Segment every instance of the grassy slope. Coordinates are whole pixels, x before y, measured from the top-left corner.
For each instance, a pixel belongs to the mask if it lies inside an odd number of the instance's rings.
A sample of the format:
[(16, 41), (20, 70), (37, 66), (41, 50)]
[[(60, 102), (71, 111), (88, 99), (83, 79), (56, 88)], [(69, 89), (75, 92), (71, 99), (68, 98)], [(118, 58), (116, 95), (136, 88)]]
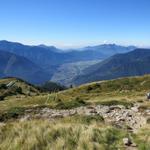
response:
[(102, 124), (102, 122), (98, 121), (92, 121), (89, 123), (90, 118), (84, 122), (82, 121), (83, 117), (77, 116), (79, 117), (71, 117), (57, 120), (52, 122), (36, 120), (35, 121), (21, 122), (8, 123), (7, 125), (0, 128), (0, 145), (1, 149), (20, 150), (20, 149), (25, 150), (29, 150), (33, 149), (40, 150), (49, 150), (53, 149), (58, 150), (62, 149), (69, 150), (75, 149), (82, 150), (99, 149), (104, 150), (108, 149), (111, 150), (116, 149), (119, 147), (123, 147), (123, 145), (121, 140), (125, 135), (126, 137), (127, 133), (118, 129)]
[(128, 137), (138, 145), (138, 150), (150, 150), (150, 125), (140, 130), (137, 134), (129, 133), (125, 130), (119, 129), (108, 125), (103, 122), (103, 120), (94, 119), (91, 117), (86, 118), (83, 116), (72, 116), (74, 117), (69, 117), (55, 120), (50, 122), (47, 120), (35, 120), (23, 122), (12, 122), (5, 125), (0, 125), (0, 150), (6, 149), (13, 150), (49, 150), (53, 149), (58, 150), (63, 150), (61, 149), (70, 150), (74, 149), (81, 150), (124, 150), (125, 148), (122, 141), (123, 137)]
[(31, 96), (19, 98), (16, 96), (9, 98), (8, 98), (4, 101), (0, 101), (0, 110), (7, 110), (11, 108), (12, 107), (29, 107), (40, 106), (42, 105), (51, 107), (56, 108), (56, 106), (63, 103), (68, 105), (68, 108), (73, 107), (79, 106), (81, 103), (81, 106), (84, 102), (88, 104), (106, 103), (106, 104), (113, 101), (120, 103), (126, 103), (143, 102), (142, 105), (149, 107), (150, 105), (149, 103), (145, 101), (146, 97), (145, 96), (146, 92), (148, 92), (150, 87), (150, 75), (145, 75), (147, 76), (140, 77), (128, 78), (124, 78), (116, 80), (112, 80), (108, 81), (91, 83), (89, 84), (83, 85), (79, 87), (56, 93), (48, 94), (43, 94), (36, 96)]
[[(82, 116), (75, 116), (73, 117), (65, 118), (53, 121), (51, 123), (47, 120), (35, 120), (23, 122), (12, 122), (5, 125), (0, 126), (0, 149), (9, 149), (11, 150), (22, 149), (20, 148), (29, 150), (34, 149), (38, 150), (53, 149), (66, 149), (70, 150), (75, 148), (80, 150), (81, 149), (106, 149), (111, 150), (119, 148), (124, 150), (122, 143), (122, 138), (128, 136), (133, 139), (138, 145), (140, 150), (149, 150), (150, 148), (149, 141), (150, 143), (150, 126), (148, 125), (142, 129), (136, 134), (130, 134), (125, 131), (107, 125), (101, 120), (94, 118), (86, 118)], [(24, 98), (12, 97), (4, 101), (0, 101), (0, 109), (1, 114), (8, 112), (14, 107), (23, 107), (27, 108), (32, 107), (37, 107), (45, 106), (59, 109), (76, 107), (84, 105), (93, 104), (93, 105), (100, 104), (110, 105), (115, 104), (122, 104), (127, 106), (131, 104), (136, 102), (140, 102), (143, 107), (150, 107), (150, 103), (145, 101), (145, 94), (149, 91), (150, 85), (150, 74), (142, 77), (127, 78), (123, 78), (118, 80), (114, 80), (94, 83), (87, 84), (79, 87), (67, 90), (62, 92), (50, 94), (45, 94), (37, 96), (32, 96)]]
[[(20, 79), (14, 78), (5, 78), (0, 80), (0, 85), (5, 84), (6, 85), (10, 83), (11, 82), (15, 82), (14, 86), (20, 87), (22, 89), (22, 93), (26, 94), (26, 93), (30, 92), (31, 94), (35, 93), (39, 93), (39, 90), (37, 88), (30, 84)], [(3, 89), (0, 89), (1, 93), (3, 92), (1, 90)]]
[(150, 75), (146, 75), (141, 77), (125, 78), (121, 78), (116, 80), (105, 81), (92, 83), (80, 86), (81, 87), (76, 88), (63, 92), (62, 92), (58, 95), (63, 98), (64, 97), (69, 100), (70, 99), (74, 99), (78, 97), (80, 97), (79, 98), (92, 103), (100, 103), (103, 101), (109, 101), (114, 100), (130, 102), (137, 102), (144, 101), (144, 103), (146, 98), (145, 95), (148, 91), (149, 93), (150, 85)]

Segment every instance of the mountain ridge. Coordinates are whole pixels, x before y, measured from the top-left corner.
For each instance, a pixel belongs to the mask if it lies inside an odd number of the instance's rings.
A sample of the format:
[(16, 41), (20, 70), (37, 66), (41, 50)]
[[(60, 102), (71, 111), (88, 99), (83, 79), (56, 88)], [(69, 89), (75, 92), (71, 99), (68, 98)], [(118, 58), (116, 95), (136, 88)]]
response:
[[(0, 77), (18, 77), (23, 79), (31, 83), (38, 84), (46, 81), (50, 78), (48, 74), (38, 66), (26, 58), (12, 53), (0, 50), (0, 69)], [(36, 75), (36, 79), (35, 77)]]
[[(68, 51), (64, 51), (53, 46), (40, 45), (34, 46), (26, 45), (16, 42), (11, 42), (4, 40), (0, 42), (0, 50), (1, 50), (15, 54), (15, 55), (23, 57), (29, 60), (35, 64), (43, 70), (48, 76), (49, 80), (53, 79), (54, 78), (56, 79), (55, 82), (58, 80), (54, 76), (56, 72), (58, 72), (62, 65), (70, 63), (77, 63), (83, 61), (91, 61), (103, 60), (114, 54), (121, 52), (127, 52), (132, 50), (136, 47), (125, 47), (113, 44), (109, 44), (94, 46), (86, 48), (83, 49), (85, 50), (80, 51), (76, 50)], [(68, 69), (68, 74), (72, 72), (71, 66), (69, 71)], [(65, 73), (65, 72), (61, 71), (62, 75), (63, 77)], [(75, 72), (75, 74), (79, 74), (77, 73)], [(59, 81), (62, 77), (60, 77)]]
[(84, 75), (79, 76), (74, 79), (75, 84), (80, 84), (94, 81), (103, 80), (113, 79), (121, 77), (132, 76), (148, 74), (150, 73), (149, 65), (150, 61), (150, 49), (136, 49), (136, 50), (123, 54), (117, 54), (107, 59), (88, 68), (84, 70)]

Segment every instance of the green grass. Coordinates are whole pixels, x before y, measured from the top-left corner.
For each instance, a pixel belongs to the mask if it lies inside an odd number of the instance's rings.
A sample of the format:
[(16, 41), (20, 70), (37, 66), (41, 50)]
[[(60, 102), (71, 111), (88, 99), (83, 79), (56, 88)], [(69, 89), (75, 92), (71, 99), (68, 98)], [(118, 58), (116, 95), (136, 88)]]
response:
[(119, 129), (108, 125), (104, 122), (102, 117), (98, 116), (81, 116), (77, 115), (72, 117), (60, 118), (50, 122), (47, 120), (36, 120), (20, 122), (10, 122), (4, 125), (0, 125), (0, 150), (8, 149), (11, 150), (34, 150), (32, 149), (41, 150), (47, 150), (51, 149), (62, 150), (60, 149), (70, 150), (74, 149), (81, 150), (119, 150), (117, 149), (124, 150), (125, 148), (122, 139), (126, 137), (130, 138), (134, 142), (137, 144), (137, 150), (150, 150), (150, 126), (148, 125), (135, 134), (129, 133), (125, 130)]
[(141, 77), (127, 78), (122, 78), (122, 79), (106, 81), (102, 82), (92, 83), (84, 85), (62, 92), (59, 93), (60, 97), (65, 97), (66, 100), (74, 99), (77, 96), (84, 100), (92, 102), (95, 101), (99, 101), (110, 100), (114, 100), (114, 99), (122, 101), (124, 99), (135, 102), (137, 101), (141, 101), (145, 99), (145, 94), (149, 91), (150, 85), (150, 76), (145, 76)]
[(14, 107), (11, 108), (5, 112), (0, 114), (0, 121), (3, 122), (1, 121), (6, 121), (10, 119), (16, 119), (20, 116), (24, 114), (25, 110), (24, 108), (20, 107), (15, 107), (13, 108)]
[(141, 129), (138, 133), (133, 136), (134, 139), (138, 146), (138, 150), (149, 150), (150, 148), (150, 126), (148, 123), (148, 125)]
[[(92, 104), (113, 105), (124, 105), (125, 107), (129, 107), (133, 105), (136, 101), (141, 103), (141, 107), (150, 107), (149, 103), (145, 101), (146, 97), (145, 96), (146, 92), (148, 92), (150, 87), (150, 76), (144, 76), (142, 77), (126, 78), (115, 80), (106, 81), (102, 82), (92, 83), (84, 85), (64, 91), (56, 93), (49, 94), (45, 93), (41, 93), (40, 95), (34, 96), (8, 96), (4, 101), (0, 101), (0, 113), (4, 113), (3, 112), (8, 110), (12, 107), (24, 107), (26, 108), (39, 106), (44, 106), (52, 108), (63, 109), (68, 109)], [(0, 83), (3, 84), (7, 81), (8, 82), (9, 82), (13, 79), (1, 80), (0, 79)], [(26, 88), (26, 84), (23, 82), (23, 88)], [(18, 82), (17, 84), (21, 84), (22, 83)]]
[(89, 125), (93, 123), (100, 124), (104, 124), (104, 118), (102, 116), (98, 115), (91, 116), (81, 115), (73, 115), (75, 116), (67, 117), (60, 120), (63, 120), (64, 123), (68, 123), (77, 124), (77, 123), (82, 124)]
[(133, 106), (133, 103), (132, 102), (128, 102), (125, 100), (120, 101), (116, 100), (110, 100), (106, 101), (103, 101), (95, 103), (98, 104), (108, 106), (118, 105), (122, 105), (126, 107), (127, 108), (129, 108)]
[[(127, 130), (118, 129), (110, 125), (106, 124), (103, 117), (97, 115), (93, 116), (82, 116), (76, 115), (71, 117), (61, 118), (55, 119), (54, 121), (42, 120), (36, 120), (21, 122), (14, 121), (13, 118), (15, 119), (23, 115), (25, 110), (29, 108), (39, 108), (48, 107), (58, 109), (71, 109), (77, 107), (91, 105), (89, 104), (95, 105), (99, 104), (108, 106), (115, 105), (122, 105), (128, 108), (132, 106), (136, 102), (140, 102), (140, 109), (145, 109), (150, 108), (150, 102), (145, 101), (145, 94), (149, 91), (150, 87), (150, 76), (142, 76), (144, 77), (126, 78), (102, 82), (92, 83), (84, 85), (64, 91), (50, 94), (46, 93), (41, 93), (40, 95), (24, 96), (23, 97), (14, 95), (12, 96), (7, 96), (4, 101), (0, 101), (0, 120), (5, 121), (11, 119), (11, 122), (6, 122), (5, 126), (0, 124), (0, 150), (6, 150), (4, 149), (15, 150), (38, 150), (61, 149), (70, 150), (74, 149), (81, 150), (124, 150), (122, 139), (125, 137), (130, 137), (138, 146), (139, 150), (150, 150), (150, 131), (150, 127), (148, 123), (146, 128), (141, 129), (138, 133), (134, 134), (129, 134)], [(6, 83), (6, 79), (4, 80), (0, 80), (0, 84)], [(23, 84), (23, 89), (26, 89), (26, 84)]]
[[(30, 84), (20, 79), (12, 78), (7, 78), (5, 79), (1, 79), (0, 82), (0, 100), (4, 100), (8, 97), (21, 95), (38, 95), (40, 91), (39, 90), (38, 88), (33, 85)], [(10, 83), (13, 82), (14, 84), (12, 86), (8, 87), (6, 86)]]
[(70, 109), (82, 106), (86, 106), (88, 104), (86, 102), (80, 99), (75, 99), (77, 100), (68, 101), (64, 102), (60, 100), (61, 101), (57, 102), (56, 106), (53, 108), (60, 109)]
[[(68, 122), (63, 119), (60, 119), (51, 123), (47, 121), (36, 120), (24, 122), (20, 122), (8, 123), (4, 126), (0, 126), (0, 150), (6, 149), (13, 150), (34, 150), (32, 149), (41, 150), (47, 150), (51, 149), (62, 150), (60, 149), (70, 150), (74, 149), (81, 150), (100, 150), (98, 149), (104, 150), (108, 149), (109, 150), (116, 150), (121, 147), (123, 146), (122, 139), (122, 138), (126, 136), (126, 132), (119, 129), (118, 129), (101, 124), (95, 124), (93, 121), (89, 123), (89, 121), (85, 121), (81, 123), (81, 117), (80, 120), (78, 115), (78, 119), (74, 122)], [(68, 120), (75, 120), (76, 118), (77, 117), (73, 118), (73, 117)], [(88, 118), (88, 120), (92, 120), (90, 119)]]

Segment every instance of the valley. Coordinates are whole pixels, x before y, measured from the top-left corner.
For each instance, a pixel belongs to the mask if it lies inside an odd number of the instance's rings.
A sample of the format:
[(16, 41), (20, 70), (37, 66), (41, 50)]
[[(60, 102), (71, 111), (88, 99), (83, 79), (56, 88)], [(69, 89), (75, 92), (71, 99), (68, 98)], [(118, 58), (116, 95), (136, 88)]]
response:
[(150, 0), (0, 0), (0, 104), (0, 150), (150, 150), (150, 18)]
[[(0, 41), (0, 54), (1, 58), (0, 81), (0, 148), (14, 150), (18, 149), (29, 150), (62, 149), (69, 150), (76, 149), (81, 150), (85, 149), (118, 150), (150, 150), (150, 139), (149, 133), (150, 125), (150, 102), (145, 95), (149, 93), (150, 81), (149, 59), (150, 53), (150, 49), (135, 49), (135, 46), (124, 47), (113, 44), (107, 44), (74, 50), (63, 51), (52, 46), (41, 45), (35, 46), (31, 46), (5, 41)], [(12, 141), (9, 146), (8, 141)], [(87, 137), (84, 140), (83, 136)], [(34, 54), (36, 50), (36, 56)]]
[(150, 64), (150, 49), (144, 49), (140, 48), (142, 49), (136, 49), (130, 52), (123, 54), (117, 54), (108, 58), (103, 61), (89, 67), (84, 70), (83, 69), (83, 74), (76, 77), (73, 82), (74, 82), (75, 85), (78, 85), (95, 81), (104, 80), (114, 79), (122, 77), (134, 76), (148, 74), (150, 73), (149, 62)]
[(70, 85), (74, 84), (73, 82), (74, 78), (75, 78), (80, 75), (82, 75), (84, 69), (85, 69), (101, 61), (102, 60), (95, 60), (91, 61), (83, 61), (72, 63), (67, 63), (60, 66), (53, 75), (51, 79), (53, 82), (57, 82), (61, 84), (69, 87)]
[[(3, 64), (3, 69), (0, 70), (0, 77), (16, 77), (21, 78), (33, 84), (42, 84), (47, 81), (52, 81), (57, 82), (66, 86), (71, 86), (69, 85), (75, 84), (73, 79), (81, 75), (82, 75), (83, 70), (95, 64), (115, 54), (122, 53), (130, 52), (136, 48), (135, 46), (121, 46), (114, 44), (104, 44), (102, 45), (85, 47), (80, 49), (65, 50), (59, 49), (53, 46), (39, 45), (32, 46), (30, 45), (25, 45), (17, 42), (13, 42), (2, 40), (4, 41), (0, 41), (0, 54), (4, 54), (5, 52), (5, 56), (4, 59), (7, 55), (7, 59), (3, 60), (1, 60), (1, 64)], [(7, 70), (9, 69), (8, 73), (3, 71)], [(35, 74), (38, 77), (34, 78)], [(24, 59), (24, 62), (20, 62), (23, 61)], [(8, 56), (9, 53), (9, 58)], [(16, 68), (18, 69), (13, 69)]]

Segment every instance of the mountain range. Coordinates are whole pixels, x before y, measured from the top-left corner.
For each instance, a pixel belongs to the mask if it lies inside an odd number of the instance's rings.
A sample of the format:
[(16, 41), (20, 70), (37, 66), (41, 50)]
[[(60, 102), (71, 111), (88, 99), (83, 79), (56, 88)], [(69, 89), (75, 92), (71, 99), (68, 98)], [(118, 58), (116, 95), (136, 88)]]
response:
[[(11, 42), (3, 40), (4, 41), (0, 41), (0, 50), (7, 52), (10, 52), (11, 54), (15, 54), (17, 58), (20, 56), (28, 61), (29, 62), (25, 64), (29, 64), (32, 63), (32, 65), (28, 65), (32, 67), (32, 71), (34, 67), (35, 65), (36, 70), (42, 70), (43, 73), (44, 71), (44, 75), (43, 76), (40, 72), (41, 77), (36, 79), (40, 81), (36, 82), (34, 78), (33, 79), (29, 79), (25, 77), (24, 72), (17, 74), (19, 73), (8, 74), (4, 74), (2, 70), (0, 70), (1, 76), (12, 75), (22, 77), (26, 80), (27, 79), (32, 83), (41, 83), (47, 79), (49, 80), (54, 79), (59, 82), (61, 77), (62, 79), (65, 75), (65, 71), (60, 71), (61, 66), (68, 66), (73, 63), (74, 63), (76, 67), (77, 65), (82, 64), (78, 62), (84, 62), (88, 61), (87, 66), (85, 67), (87, 67), (93, 64), (93, 61), (98, 60), (103, 60), (117, 53), (123, 53), (128, 52), (136, 48), (133, 46), (126, 47), (113, 44), (106, 44), (95, 46), (91, 46), (80, 49), (76, 49), (68, 51), (65, 51), (57, 48), (53, 46), (47, 46), (42, 44), (37, 46), (34, 46), (24, 45), (20, 43), (15, 42)], [(72, 67), (70, 67), (69, 66), (68, 75), (70, 71), (70, 77), (68, 78), (73, 78), (77, 75), (81, 75), (78, 73), (78, 69), (75, 69), (75, 73), (71, 74), (72, 70)], [(22, 70), (24, 70), (26, 66), (22, 66)], [(61, 72), (58, 77), (58, 74), (56, 72)], [(85, 69), (85, 68), (79, 66), (79, 68), (81, 68)], [(33, 74), (31, 70), (32, 77), (34, 75)], [(28, 68), (29, 71), (31, 67)], [(21, 67), (22, 63), (20, 63)], [(36, 68), (41, 68), (39, 69)], [(66, 82), (65, 80), (64, 83)]]
[(121, 77), (132, 76), (148, 74), (150, 73), (150, 49), (136, 49), (136, 50), (123, 54), (117, 54), (99, 63), (93, 65), (87, 68), (83, 71), (83, 74), (75, 78), (73, 82), (77, 85), (94, 81), (102, 80), (113, 79)]
[[(84, 67), (80, 67), (79, 62), (84, 62), (88, 61), (86, 68), (92, 65), (94, 60), (95, 61), (103, 60), (115, 54), (120, 53), (125, 53), (133, 50), (137, 47), (132, 46), (126, 47), (113, 44), (106, 44), (95, 46), (91, 46), (80, 49), (76, 49), (68, 51), (65, 51), (57, 48), (53, 46), (47, 46), (42, 44), (37, 46), (34, 46), (24, 45), (20, 43), (15, 42), (11, 42), (3, 40), (4, 41), (0, 41), (0, 51), (3, 51), (3, 56), (5, 51), (5, 55), (7, 55), (6, 53), (9, 52), (8, 56), (12, 56), (12, 54), (16, 57), (18, 61), (12, 65), (10, 69), (7, 74), (2, 70), (0, 70), (1, 72), (1, 77), (10, 76), (19, 77), (32, 83), (37, 83), (39, 84), (44, 82), (42, 81), (48, 80), (55, 79), (55, 82), (60, 81), (62, 77), (66, 76), (66, 68), (62, 70), (59, 69), (61, 68), (65, 68), (60, 66), (67, 66), (67, 75), (71, 74), (71, 79), (72, 77), (72, 67), (70, 67), (70, 64), (74, 63), (75, 65), (72, 66), (76, 66), (76, 62), (78, 68), (81, 68), (80, 73), (84, 69), (86, 69)], [(9, 62), (10, 57), (8, 57), (5, 61), (4, 63), (2, 59), (0, 64), (5, 64), (3, 67), (5, 66), (7, 61)], [(74, 74), (77, 75), (81, 75), (77, 72), (80, 70), (76, 69), (73, 69), (75, 70)], [(14, 68), (18, 68), (18, 64), (22, 69), (16, 69)], [(34, 76), (35, 74), (40, 76), (35, 78)], [(22, 58), (24, 62), (20, 62)], [(36, 73), (36, 72), (40, 72), (41, 73)], [(61, 72), (61, 74), (58, 73)], [(66, 82), (65, 80), (64, 83)]]
[(46, 81), (49, 80), (49, 75), (45, 71), (35, 64), (26, 58), (9, 52), (0, 51), (0, 78), (7, 77), (16, 77), (21, 78), (29, 82), (31, 82), (35, 84), (38, 84)]

